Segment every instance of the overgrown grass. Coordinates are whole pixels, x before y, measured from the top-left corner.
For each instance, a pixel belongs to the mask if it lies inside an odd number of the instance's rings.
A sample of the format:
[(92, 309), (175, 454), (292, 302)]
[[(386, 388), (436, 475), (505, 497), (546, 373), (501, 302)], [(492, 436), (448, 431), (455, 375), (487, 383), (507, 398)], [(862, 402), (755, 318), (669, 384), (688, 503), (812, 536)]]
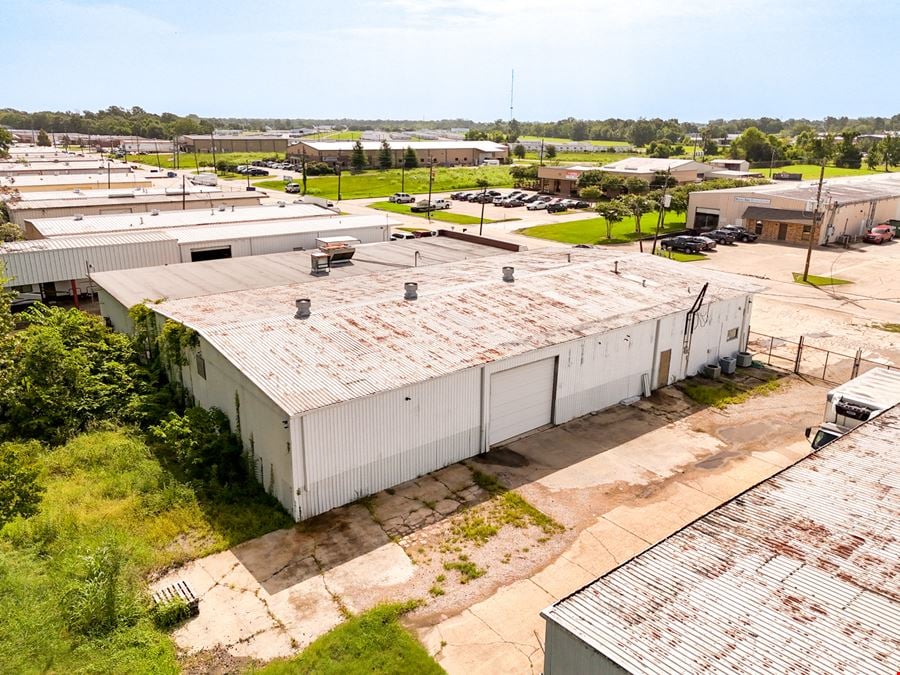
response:
[(254, 672), (263, 675), (346, 675), (412, 673), (419, 675), (436, 675), (444, 673), (443, 669), (430, 657), (425, 649), (398, 622), (399, 617), (417, 607), (419, 603), (414, 601), (409, 603), (380, 605), (341, 624), (309, 645), (299, 656), (288, 660), (277, 660)]
[[(561, 163), (563, 164), (576, 162), (580, 164), (595, 164), (600, 166), (632, 157), (635, 153), (609, 152), (568, 152), (558, 151), (555, 157), (551, 159), (547, 157), (546, 148), (546, 144), (543, 160), (545, 166), (553, 166)], [(525, 155), (525, 161), (540, 161), (540, 151), (528, 151)], [(521, 161), (516, 158), (512, 158), (516, 161)]]
[(875, 327), (881, 330), (888, 332), (896, 333), (900, 333), (900, 323), (884, 323), (880, 324), (875, 324)]
[(846, 280), (832, 277), (828, 277), (813, 275), (808, 275), (806, 281), (803, 280), (803, 273), (792, 272), (794, 282), (796, 283), (813, 285), (817, 287), (850, 284), (854, 282)]
[(459, 582), (464, 585), (484, 575), (487, 571), (479, 567), (464, 555), (460, 555), (458, 560), (446, 562), (443, 563), (443, 568), (448, 571), (455, 570), (459, 572)]
[(721, 409), (744, 402), (755, 396), (766, 396), (775, 392), (782, 386), (782, 380), (775, 379), (750, 387), (741, 387), (736, 383), (728, 380), (712, 381), (701, 381), (690, 379), (683, 382), (680, 387), (687, 396), (698, 403)]
[(27, 520), (13, 520), (0, 531), (0, 672), (68, 672), (177, 673), (174, 647), (166, 633), (155, 626), (145, 593), (145, 579), (148, 574), (217, 551), (291, 523), (288, 515), (263, 496), (256, 500), (204, 495), (171, 473), (151, 452), (135, 431), (117, 430), (80, 434), (61, 447), (39, 453), (40, 483), (45, 488), (38, 514)]
[[(355, 175), (345, 170), (341, 177), (341, 199), (386, 197), (402, 190), (411, 194), (427, 194), (429, 185), (428, 168), (405, 170), (405, 176), (401, 176), (401, 170), (395, 169), (382, 171), (370, 170)], [(477, 167), (435, 167), (432, 188), (434, 194), (451, 191), (478, 188), (478, 180), (486, 180), (489, 185), (495, 187), (508, 187), (514, 185), (507, 166), (481, 166)], [(337, 199), (337, 175), (311, 176), (307, 180), (307, 194), (332, 199)], [(271, 180), (258, 183), (263, 188), (283, 191), (285, 183), (280, 180)]]
[[(468, 225), (481, 223), (480, 218), (464, 214), (456, 213), (446, 210), (437, 210), (431, 212), (431, 219), (435, 221)], [(384, 211), (417, 217), (428, 218), (426, 213), (411, 212), (409, 204), (398, 204), (390, 202), (377, 202), (368, 205), (369, 207), (380, 211)], [(492, 223), (497, 221), (491, 219), (485, 218), (483, 223)]]
[[(518, 232), (532, 237), (574, 244), (605, 244), (624, 243), (652, 235), (655, 230), (659, 214), (652, 212), (642, 215), (641, 222), (642, 233), (635, 232), (635, 219), (631, 215), (613, 226), (611, 239), (606, 238), (606, 221), (600, 217), (542, 225), (523, 229)], [(684, 215), (667, 211), (661, 234), (683, 230), (685, 226)]]

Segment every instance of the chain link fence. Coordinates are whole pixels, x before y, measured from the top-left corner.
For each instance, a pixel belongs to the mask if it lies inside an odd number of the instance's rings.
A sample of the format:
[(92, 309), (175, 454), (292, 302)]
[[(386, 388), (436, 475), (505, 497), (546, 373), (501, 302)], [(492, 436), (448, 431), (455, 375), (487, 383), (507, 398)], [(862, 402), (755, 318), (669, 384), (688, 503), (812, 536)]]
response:
[(746, 351), (754, 352), (756, 360), (774, 366), (834, 384), (842, 384), (873, 368), (879, 367), (894, 370), (900, 369), (897, 365), (863, 358), (861, 349), (854, 354), (846, 354), (823, 348), (810, 343), (807, 337), (801, 336), (798, 341), (794, 341), (751, 331)]

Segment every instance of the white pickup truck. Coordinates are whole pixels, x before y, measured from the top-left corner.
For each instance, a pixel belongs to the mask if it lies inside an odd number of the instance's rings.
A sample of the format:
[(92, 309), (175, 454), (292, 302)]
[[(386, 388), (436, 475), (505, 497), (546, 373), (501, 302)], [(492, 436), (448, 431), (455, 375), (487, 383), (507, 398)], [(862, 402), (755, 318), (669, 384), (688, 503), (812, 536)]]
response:
[(835, 388), (828, 392), (823, 423), (819, 426), (806, 428), (806, 435), (814, 450), (820, 448), (842, 436), (861, 424), (872, 419), (888, 409), (900, 403), (900, 371), (883, 368), (875, 368)]
[(452, 206), (450, 200), (441, 199), (437, 199), (430, 202), (427, 200), (422, 200), (414, 204), (410, 209), (413, 212), (425, 212), (443, 209), (448, 209)]

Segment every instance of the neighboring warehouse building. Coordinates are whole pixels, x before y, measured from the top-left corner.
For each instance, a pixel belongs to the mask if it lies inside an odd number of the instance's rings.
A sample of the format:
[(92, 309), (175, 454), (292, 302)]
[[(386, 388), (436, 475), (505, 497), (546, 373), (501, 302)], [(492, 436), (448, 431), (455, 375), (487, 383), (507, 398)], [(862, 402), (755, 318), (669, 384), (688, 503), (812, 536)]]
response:
[(538, 168), (538, 176), (541, 191), (554, 194), (573, 195), (577, 194), (577, 182), (582, 173), (589, 171), (599, 171), (619, 176), (623, 178), (637, 178), (650, 184), (660, 174), (669, 173), (670, 177), (680, 184), (699, 182), (713, 169), (710, 165), (691, 160), (675, 159), (662, 159), (643, 157), (632, 157), (599, 167), (593, 166), (573, 166), (565, 167), (543, 166)]
[[(714, 229), (726, 224), (742, 225), (755, 232), (764, 240), (792, 242), (808, 242), (812, 231), (818, 187), (818, 180), (795, 183), (780, 183), (741, 188), (694, 192), (690, 194), (687, 216), (687, 226), (702, 231)], [(823, 185), (821, 209), (822, 218), (813, 241), (819, 244), (838, 242), (842, 237), (857, 238), (874, 225), (892, 220), (900, 219), (900, 173), (890, 173), (828, 179)]]
[(96, 173), (68, 175), (25, 175), (17, 177), (0, 175), (0, 187), (7, 187), (16, 190), (21, 193), (28, 192), (65, 191), (79, 189), (83, 190), (98, 189), (150, 187), (152, 184), (150, 180), (135, 177), (133, 173), (109, 173), (104, 169), (102, 173)]
[(354, 257), (347, 263), (333, 266), (328, 275), (312, 274), (311, 250), (298, 251), (193, 263), (187, 263), (105, 272), (92, 275), (92, 279), (98, 288), (101, 313), (117, 331), (130, 333), (134, 330), (127, 312), (132, 306), (143, 301), (172, 300), (213, 295), (365, 274), (381, 271), (386, 267), (403, 268), (432, 265), (500, 254), (502, 250), (488, 245), (468, 242), (445, 236), (357, 245)]
[(63, 192), (48, 192), (20, 193), (18, 201), (8, 201), (5, 205), (11, 221), (22, 227), (29, 221), (40, 218), (57, 218), (79, 215), (83, 216), (109, 214), (146, 213), (176, 210), (258, 205), (264, 195), (258, 192), (234, 191), (223, 191), (218, 187), (189, 187), (183, 191), (181, 187), (165, 188), (153, 188), (85, 190), (76, 189)]
[(900, 408), (894, 408), (750, 489), (541, 613), (546, 620), (544, 675), (620, 673), (747, 673), (894, 673), (900, 663), (900, 453)]
[(39, 239), (53, 237), (132, 231), (163, 230), (182, 227), (250, 223), (278, 220), (289, 220), (294, 221), (307, 218), (320, 218), (333, 216), (336, 211), (312, 204), (302, 203), (286, 204), (282, 202), (277, 205), (234, 207), (219, 206), (211, 209), (200, 208), (172, 211), (160, 211), (141, 214), (82, 215), (57, 218), (25, 219), (23, 228), (26, 239)]
[[(475, 166), (484, 164), (486, 160), (504, 163), (508, 162), (509, 154), (507, 145), (486, 141), (386, 141), (391, 151), (393, 166), (398, 167), (402, 165), (405, 153), (409, 147), (414, 151), (420, 165), (427, 165), (431, 163), (441, 166)], [(298, 163), (304, 158), (310, 162), (321, 162), (346, 168), (350, 166), (355, 141), (301, 141), (287, 148), (287, 159)], [(368, 166), (378, 166), (382, 143), (373, 141), (361, 141)]]
[(274, 154), (285, 153), (289, 144), (294, 141), (286, 135), (268, 135), (264, 134), (250, 135), (225, 135), (221, 136), (205, 134), (206, 135), (187, 135), (179, 137), (179, 144), (182, 151), (189, 152), (251, 152), (270, 152)]
[(258, 478), (298, 521), (483, 452), (508, 439), (649, 393), (743, 349), (748, 336), (753, 294), (761, 288), (747, 279), (642, 254), (608, 250), (552, 249), (407, 269), (388, 269), (374, 274), (168, 300), (147, 304), (160, 320), (171, 319), (196, 331), (198, 339), (179, 378), (199, 405), (223, 409), (259, 464)]
[(107, 173), (116, 174), (128, 174), (133, 173), (133, 169), (127, 164), (102, 161), (95, 159), (91, 161), (37, 161), (24, 163), (20, 162), (0, 162), (0, 176), (6, 178), (13, 177), (16, 181), (25, 176), (70, 176), (84, 174), (106, 175)]
[(381, 216), (334, 216), (329, 218), (308, 218), (300, 220), (279, 220), (173, 228), (169, 229), (119, 232), (29, 240), (0, 244), (0, 257), (11, 288), (38, 287), (47, 295), (70, 292), (74, 295), (93, 292), (88, 277), (95, 272), (248, 256), (315, 248), (320, 237), (345, 236), (366, 243), (388, 240), (391, 226), (400, 222)]

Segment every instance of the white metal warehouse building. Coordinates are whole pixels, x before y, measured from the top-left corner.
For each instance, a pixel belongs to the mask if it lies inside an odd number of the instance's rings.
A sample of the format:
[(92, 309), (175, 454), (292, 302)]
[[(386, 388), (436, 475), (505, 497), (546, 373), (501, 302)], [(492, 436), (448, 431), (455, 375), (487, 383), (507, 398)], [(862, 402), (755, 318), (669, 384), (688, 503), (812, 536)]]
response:
[(563, 675), (711, 673), (756, 675), (762, 673), (894, 673), (900, 663), (900, 437), (900, 407), (895, 407), (745, 492), (541, 613), (546, 620), (544, 675)]
[[(755, 283), (732, 275), (694, 268), (650, 255), (604, 250), (556, 249), (517, 253), (351, 277), (170, 300), (148, 305), (156, 314), (197, 330), (199, 344), (190, 354), (181, 377), (199, 405), (223, 409), (258, 463), (258, 478), (298, 521), (488, 450), (493, 445), (549, 424), (557, 424), (643, 394), (697, 372), (704, 365), (740, 351), (747, 339)], [(310, 298), (311, 316), (295, 319), (297, 298)], [(406, 283), (418, 283), (417, 299), (405, 299)], [(503, 267), (514, 267), (514, 281), (502, 280)], [(706, 283), (704, 301), (691, 313)]]
[(87, 279), (95, 272), (146, 267), (195, 261), (238, 257), (316, 248), (318, 238), (329, 236), (348, 236), (367, 243), (389, 240), (390, 226), (400, 223), (384, 216), (332, 216), (327, 218), (308, 218), (282, 221), (278, 220), (124, 232), (114, 232), (0, 243), (0, 260), (10, 281), (9, 286), (18, 288), (43, 284), (64, 284), (57, 291), (66, 293), (71, 286), (73, 293), (94, 292)]

